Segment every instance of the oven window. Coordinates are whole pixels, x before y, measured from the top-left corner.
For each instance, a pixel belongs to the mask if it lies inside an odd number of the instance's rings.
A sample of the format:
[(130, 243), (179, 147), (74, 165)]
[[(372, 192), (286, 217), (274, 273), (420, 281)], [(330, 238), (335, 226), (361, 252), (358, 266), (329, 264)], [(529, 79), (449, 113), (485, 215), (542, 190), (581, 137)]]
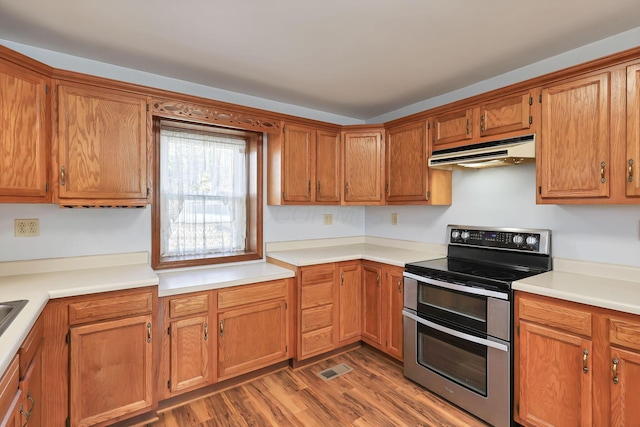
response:
[(479, 331), (486, 332), (487, 301), (487, 297), (464, 293), (434, 286), (423, 283), (419, 283), (418, 304), (418, 311), (439, 318), (443, 318), (452, 323), (466, 326)]
[(483, 345), (452, 336), (429, 327), (418, 324), (418, 351), (417, 358), (419, 364), (483, 396), (487, 396), (487, 347)]

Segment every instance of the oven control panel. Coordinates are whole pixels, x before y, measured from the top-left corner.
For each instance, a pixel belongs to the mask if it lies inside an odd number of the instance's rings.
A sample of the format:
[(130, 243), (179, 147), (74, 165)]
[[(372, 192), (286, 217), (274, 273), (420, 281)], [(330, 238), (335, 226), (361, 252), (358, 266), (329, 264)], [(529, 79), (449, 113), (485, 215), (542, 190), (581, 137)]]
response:
[(488, 229), (476, 227), (452, 226), (448, 226), (448, 243), (457, 245), (481, 247), (526, 252), (548, 254), (550, 247), (550, 230), (524, 229)]

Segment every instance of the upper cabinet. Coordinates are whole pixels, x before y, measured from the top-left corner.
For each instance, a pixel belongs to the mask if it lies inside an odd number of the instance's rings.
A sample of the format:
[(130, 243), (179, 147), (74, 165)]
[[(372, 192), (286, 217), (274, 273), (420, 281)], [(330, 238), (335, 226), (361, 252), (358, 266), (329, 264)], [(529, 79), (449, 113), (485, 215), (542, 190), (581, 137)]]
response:
[(542, 120), (537, 163), (539, 180), (539, 198), (593, 197), (594, 198), (609, 196), (611, 175), (610, 142), (610, 72), (604, 72), (542, 87)]
[(383, 128), (362, 128), (343, 131), (343, 140), (344, 184), (343, 200), (344, 204), (355, 205), (369, 204), (367, 205), (383, 204), (383, 173), (384, 163)]
[(484, 137), (497, 135), (505, 133), (530, 129), (533, 123), (532, 109), (533, 101), (533, 95), (531, 91), (510, 95), (482, 104), (479, 108), (479, 136)]
[(31, 69), (9, 61), (0, 60), (0, 202), (18, 203), (23, 202), (45, 203), (49, 201), (48, 185), (49, 133), (49, 78)]
[(454, 143), (463, 143), (473, 138), (473, 108), (465, 108), (459, 110), (443, 113), (432, 118), (432, 143), (434, 148), (442, 145)]
[(284, 124), (282, 135), (270, 134), (267, 145), (268, 169), (268, 203), (277, 205), (292, 204), (340, 204), (340, 159), (340, 137), (337, 131), (292, 124)]
[(429, 152), (429, 146), (427, 136), (427, 122), (423, 120), (386, 130), (385, 158), (385, 198), (387, 204), (451, 204), (451, 172), (427, 168), (427, 163)]
[(54, 175), (57, 179), (58, 203), (64, 206), (143, 206), (148, 203), (148, 176), (147, 109), (146, 97), (126, 92), (66, 81), (56, 81), (57, 97), (57, 132), (54, 139)]
[(626, 196), (640, 196), (640, 63), (627, 67), (626, 74), (627, 89), (626, 96), (627, 117), (626, 130), (627, 135), (626, 156), (624, 160), (626, 183)]

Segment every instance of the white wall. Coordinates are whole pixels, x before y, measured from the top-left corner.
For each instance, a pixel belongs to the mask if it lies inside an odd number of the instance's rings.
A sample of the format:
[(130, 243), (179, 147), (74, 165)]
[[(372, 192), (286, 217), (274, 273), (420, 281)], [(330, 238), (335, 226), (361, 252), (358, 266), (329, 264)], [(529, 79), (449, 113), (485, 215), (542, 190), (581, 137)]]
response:
[[(272, 242), (294, 240), (362, 236), (365, 232), (365, 207), (357, 206), (348, 207), (334, 206), (267, 206), (264, 211), (264, 242)], [(324, 225), (324, 214), (332, 214), (333, 220), (333, 225)]]
[[(450, 207), (424, 206), (403, 206), (367, 207), (365, 215), (365, 234), (369, 236), (414, 240), (444, 244), (447, 224), (528, 228), (546, 228), (552, 231), (552, 256), (593, 261), (640, 266), (640, 205), (621, 206), (585, 205), (578, 206), (562, 205), (535, 205), (535, 164), (478, 170), (462, 171), (453, 171), (453, 201)], [(389, 225), (393, 211), (399, 214), (399, 224), (395, 226)]]

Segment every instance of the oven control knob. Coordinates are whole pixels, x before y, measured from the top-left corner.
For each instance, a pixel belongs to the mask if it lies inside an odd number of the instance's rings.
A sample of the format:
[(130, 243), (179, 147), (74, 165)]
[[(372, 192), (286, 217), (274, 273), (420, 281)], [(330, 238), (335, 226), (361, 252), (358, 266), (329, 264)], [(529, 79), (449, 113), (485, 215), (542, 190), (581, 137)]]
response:
[(526, 243), (531, 246), (534, 246), (538, 241), (538, 240), (535, 236), (531, 235), (526, 238)]
[(460, 236), (460, 231), (456, 230), (453, 230), (451, 233), (451, 237), (453, 240), (457, 240)]
[(461, 234), (461, 238), (464, 240), (465, 240), (469, 239), (470, 235), (471, 234), (467, 231), (463, 231)]
[(513, 235), (513, 243), (517, 245), (521, 245), (522, 244), (524, 240), (523, 236), (519, 235), (515, 235), (514, 237)]

